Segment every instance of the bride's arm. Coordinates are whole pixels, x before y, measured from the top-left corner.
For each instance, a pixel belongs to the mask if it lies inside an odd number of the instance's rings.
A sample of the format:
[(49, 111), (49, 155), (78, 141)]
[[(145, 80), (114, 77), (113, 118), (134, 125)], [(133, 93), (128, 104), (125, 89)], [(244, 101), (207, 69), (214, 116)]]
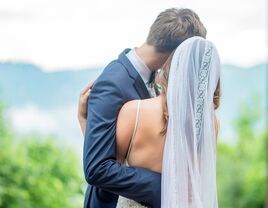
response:
[(90, 90), (92, 87), (94, 83), (95, 82), (92, 82), (85, 88), (83, 90), (80, 94), (79, 98), (78, 111), (78, 119), (82, 132), (83, 136), (85, 136), (86, 129), (87, 113), (87, 104), (88, 98), (90, 94)]

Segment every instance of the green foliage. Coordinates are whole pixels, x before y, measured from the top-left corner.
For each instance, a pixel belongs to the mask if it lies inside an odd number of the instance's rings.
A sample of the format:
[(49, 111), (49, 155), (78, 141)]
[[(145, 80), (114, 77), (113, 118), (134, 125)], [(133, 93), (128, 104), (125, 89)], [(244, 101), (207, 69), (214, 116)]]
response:
[(81, 189), (82, 179), (81, 168), (75, 154), (69, 150), (60, 148), (54, 143), (52, 139), (46, 138), (25, 138), (18, 140), (9, 132), (5, 125), (1, 108), (0, 109), (0, 145), (1, 149), (0, 154), (0, 207), (7, 208), (37, 208), (58, 208), (62, 207), (67, 208), (78, 207), (82, 207), (83, 195)]
[(265, 189), (265, 179), (266, 175), (265, 166), (265, 136), (264, 132), (256, 132), (256, 123), (260, 115), (255, 104), (254, 109), (245, 106), (241, 108), (241, 115), (235, 124), (237, 135), (233, 145), (225, 144), (218, 144), (218, 158), (217, 162), (218, 172), (218, 179), (219, 207), (226, 208), (260, 208), (264, 207)]
[[(3, 116), (3, 109), (0, 105), (0, 204), (0, 208), (61, 208), (82, 207), (83, 195), (81, 191), (81, 185), (83, 182), (80, 164), (73, 152), (59, 147), (54, 143), (52, 138), (37, 138), (37, 137), (18, 139), (12, 134), (12, 130), (8, 128)], [(260, 113), (254, 109), (246, 107), (241, 107), (241, 115), (235, 124), (237, 135), (233, 144), (228, 144), (222, 143), (218, 144), (218, 159), (217, 164), (218, 170), (218, 182), (219, 204), (219, 208), (260, 208), (264, 207), (265, 187), (265, 132), (256, 132), (256, 122), (259, 118)]]

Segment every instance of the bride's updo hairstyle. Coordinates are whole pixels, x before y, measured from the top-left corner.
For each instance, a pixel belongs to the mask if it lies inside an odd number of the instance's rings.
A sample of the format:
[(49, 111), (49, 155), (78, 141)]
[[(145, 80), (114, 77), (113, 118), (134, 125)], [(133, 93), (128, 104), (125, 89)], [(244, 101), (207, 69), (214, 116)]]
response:
[[(173, 51), (165, 63), (157, 76), (161, 86), (161, 94), (163, 98), (163, 106), (164, 118), (163, 118), (165, 123), (164, 127), (161, 133), (164, 134), (166, 134), (168, 122), (168, 118), (167, 99), (166, 95), (167, 91), (168, 83), (169, 72), (174, 51)], [(215, 90), (213, 99), (214, 107), (215, 111), (220, 106), (221, 90), (220, 78), (217, 84), (217, 85), (217, 86)]]

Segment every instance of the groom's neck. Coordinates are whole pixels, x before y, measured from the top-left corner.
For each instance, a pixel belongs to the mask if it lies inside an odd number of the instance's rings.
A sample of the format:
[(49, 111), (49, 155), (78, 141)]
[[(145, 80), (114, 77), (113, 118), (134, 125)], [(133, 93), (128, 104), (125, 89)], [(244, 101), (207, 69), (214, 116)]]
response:
[(166, 61), (170, 54), (171, 53), (163, 53), (157, 52), (154, 46), (149, 45), (146, 43), (145, 42), (142, 46), (135, 48), (135, 50), (137, 54), (142, 60), (147, 67), (152, 71), (154, 71), (161, 68), (162, 66)]

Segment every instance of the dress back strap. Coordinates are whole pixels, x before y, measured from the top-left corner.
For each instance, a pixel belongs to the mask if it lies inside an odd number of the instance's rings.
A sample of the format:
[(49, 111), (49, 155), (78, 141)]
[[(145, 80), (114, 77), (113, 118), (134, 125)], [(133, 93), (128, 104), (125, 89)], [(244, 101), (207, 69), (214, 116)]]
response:
[(129, 145), (126, 157), (126, 160), (128, 160), (131, 150), (133, 143), (133, 141), (135, 137), (137, 129), (139, 118), (140, 106), (141, 100), (138, 100), (137, 109), (135, 121), (134, 131), (133, 132)]

